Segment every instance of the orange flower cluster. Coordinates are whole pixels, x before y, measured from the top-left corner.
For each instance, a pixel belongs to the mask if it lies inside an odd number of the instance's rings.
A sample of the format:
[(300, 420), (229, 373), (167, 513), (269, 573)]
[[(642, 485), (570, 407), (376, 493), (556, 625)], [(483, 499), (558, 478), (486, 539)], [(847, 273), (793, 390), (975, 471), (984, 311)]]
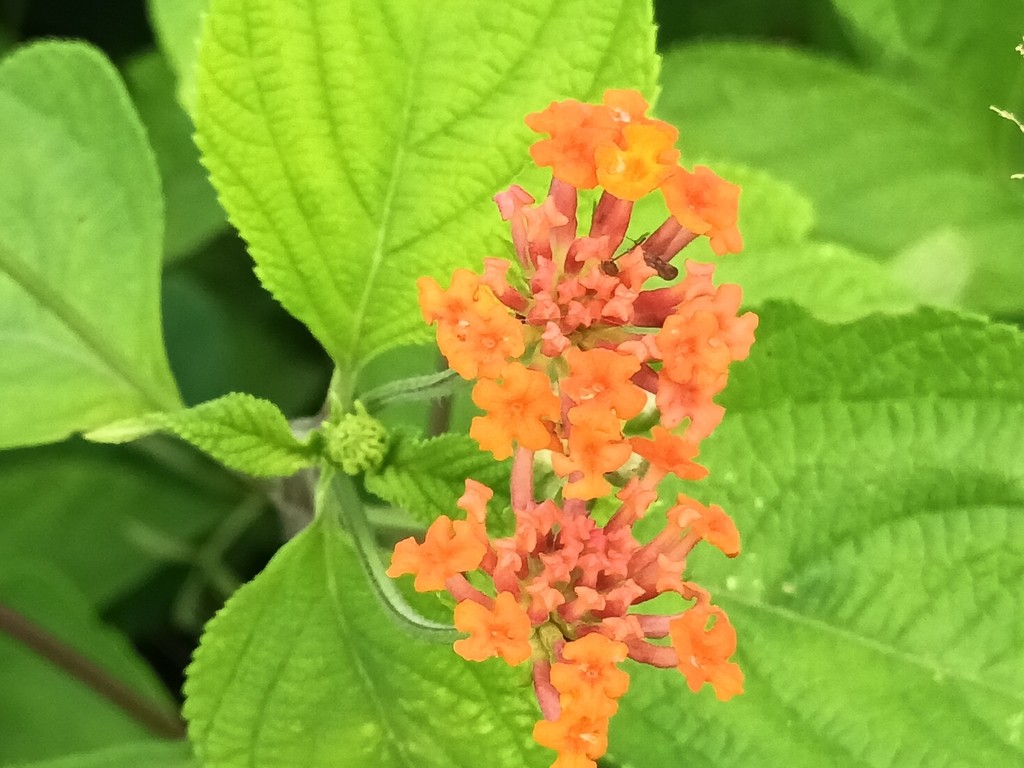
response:
[[(708, 471), (696, 462), (700, 443), (722, 421), (723, 409), (713, 400), (726, 384), (730, 363), (747, 357), (758, 320), (752, 313), (740, 314), (741, 289), (713, 283), (713, 265), (686, 261), (683, 278), (665, 287), (643, 288), (656, 275), (670, 281), (679, 275), (670, 260), (699, 235), (707, 236), (716, 254), (739, 251), (743, 243), (736, 228), (738, 189), (701, 166), (690, 172), (678, 166), (677, 130), (646, 115), (648, 104), (634, 91), (608, 91), (599, 106), (564, 100), (526, 118), (530, 128), (549, 135), (530, 149), (536, 163), (553, 168), (549, 195), (539, 204), (518, 185), (495, 196), (501, 215), (509, 223), (519, 269), (500, 259), (486, 259), (483, 275), (457, 269), (447, 290), (428, 277), (418, 283), (424, 319), (437, 325), (438, 345), (455, 371), (475, 383), (473, 401), (484, 413), (472, 420), (471, 435), (498, 459), (513, 457), (511, 496), (517, 529), (509, 538), (490, 538), (485, 527), (491, 489), (469, 479), (460, 504), (465, 520), (436, 519), (421, 543), (411, 538), (397, 544), (388, 575), (413, 574), (417, 591), (446, 590), (457, 600), (454, 625), (468, 636), (456, 642), (455, 652), (474, 662), (496, 656), (513, 665), (532, 660), (534, 686), (544, 719), (535, 727), (535, 740), (559, 753), (554, 768), (591, 768), (606, 749), (608, 723), (629, 683), (618, 664), (629, 658), (658, 667), (677, 667), (695, 692), (707, 682), (722, 701), (742, 691), (742, 672), (730, 659), (736, 648), (736, 631), (705, 590), (683, 578), (688, 554), (702, 540), (732, 557), (739, 553), (739, 532), (721, 508), (678, 495), (661, 532), (644, 544), (634, 536), (633, 527), (657, 499), (658, 484), (670, 473), (684, 480), (700, 480)], [(671, 216), (649, 238), (623, 249), (634, 201), (657, 190), (663, 194)], [(632, 607), (665, 593), (677, 593), (685, 608), (673, 615), (637, 614)], [(562, 482), (555, 498), (535, 499), (534, 471), (541, 456)], [(578, 233), (578, 190), (603, 188), (586, 235)], [(619, 507), (603, 527), (590, 515), (592, 501), (614, 494)], [(647, 433), (632, 427), (644, 413), (660, 422)]]

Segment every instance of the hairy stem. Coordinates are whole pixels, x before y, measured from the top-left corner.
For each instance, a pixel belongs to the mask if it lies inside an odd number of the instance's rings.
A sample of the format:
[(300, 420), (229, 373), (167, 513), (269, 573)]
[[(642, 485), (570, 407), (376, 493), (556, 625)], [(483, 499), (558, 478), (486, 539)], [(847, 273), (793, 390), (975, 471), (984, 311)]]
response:
[[(438, 623), (421, 615), (408, 603), (388, 575), (378, 552), (374, 532), (367, 519), (365, 509), (349, 477), (339, 473), (332, 473), (321, 481), (321, 489), (335, 497), (335, 505), (331, 505), (333, 514), (327, 518), (330, 525), (345, 525), (352, 537), (356, 553), (375, 595), (397, 625), (410, 635), (435, 644), (449, 645), (460, 636), (458, 632), (452, 625)], [(317, 509), (322, 509), (326, 506), (320, 503)]]

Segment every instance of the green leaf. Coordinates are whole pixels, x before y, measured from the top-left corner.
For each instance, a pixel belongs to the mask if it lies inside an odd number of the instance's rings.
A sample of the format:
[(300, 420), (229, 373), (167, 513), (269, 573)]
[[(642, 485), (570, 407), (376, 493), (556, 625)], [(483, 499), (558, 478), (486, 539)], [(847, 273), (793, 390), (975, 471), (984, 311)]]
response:
[(832, 321), (850, 320), (876, 312), (895, 312), (910, 310), (916, 303), (909, 289), (904, 287), (888, 267), (846, 248), (832, 244), (807, 242), (786, 246), (746, 251), (738, 256), (720, 260), (715, 275), (716, 283), (737, 283), (742, 287), (746, 306), (755, 306), (771, 300), (784, 300), (796, 303), (821, 319)]
[(694, 768), (739, 764), (873, 768), (1019, 765), (1024, 757), (1020, 715), (1024, 708), (1024, 474), (1020, 460), (1024, 439), (1024, 338), (1020, 331), (949, 313), (923, 310), (904, 317), (872, 317), (845, 326), (830, 326), (776, 305), (766, 308), (749, 361), (737, 366), (721, 399), (727, 410), (724, 422), (701, 450), (711, 474), (699, 493), (733, 513), (744, 540), (737, 560), (695, 551), (687, 576), (708, 587), (736, 625), (747, 691), (724, 705), (707, 691), (692, 697), (675, 673), (636, 668), (631, 693), (612, 725), (612, 750), (621, 762), (665, 764), (683, 753)]
[(14, 768), (198, 768), (198, 764), (191, 755), (189, 744), (182, 742), (145, 742), (120, 746), (37, 762), (18, 764)]
[(481, 451), (475, 440), (463, 434), (446, 434), (432, 439), (420, 439), (404, 435), (399, 436), (380, 470), (366, 474), (364, 480), (368, 490), (388, 502), (404, 509), (423, 522), (430, 522), (442, 514), (454, 515), (457, 511), (456, 503), (465, 491), (465, 479), (471, 478), (492, 488), (495, 492), (493, 507), (497, 509), (510, 503), (509, 494), (510, 461), (496, 461), (490, 453)]
[[(1024, 102), (1019, 92), (1019, 78), (1024, 72), (1024, 62), (1015, 59), (1014, 48), (1022, 40), (1021, 7), (1018, 0), (987, 0), (983, 4), (967, 0), (952, 0), (939, 4), (910, 0), (832, 0), (832, 4), (846, 18), (866, 53), (882, 70), (904, 77), (907, 71), (928, 81), (944, 99), (957, 98), (982, 121), (988, 105), (1013, 99), (1015, 108)], [(1014, 18), (1018, 23), (1007, 23)]]
[(817, 217), (813, 237), (889, 259), (947, 232), (964, 244), (961, 258), (971, 272), (959, 304), (992, 311), (1019, 309), (1024, 288), (1024, 272), (1020, 268), (1020, 243), (1024, 241), (1024, 191), (1008, 177), (1020, 167), (1013, 162), (995, 163), (991, 148), (969, 117), (892, 82), (867, 76), (849, 67), (787, 48), (736, 44), (708, 44), (677, 49), (665, 58), (661, 115), (683, 126), (683, 144), (697, 153), (732, 159), (766, 170), (795, 187), (812, 201)]
[(318, 454), (308, 441), (296, 438), (283, 414), (273, 403), (242, 393), (232, 393), (189, 409), (166, 413), (155, 413), (115, 423), (89, 433), (85, 437), (98, 442), (120, 443), (134, 440), (157, 431), (168, 431), (207, 453), (230, 468), (258, 477), (289, 476), (302, 469), (315, 465)]
[(503, 228), (490, 197), (526, 163), (529, 134), (523, 116), (560, 97), (599, 98), (605, 88), (634, 86), (652, 94), (657, 69), (650, 1), (525, 0), (512, 4), (482, 4), (474, 0), (303, 0), (285, 5), (274, 0), (214, 0), (207, 15), (200, 55), (196, 115), (198, 141), (226, 209), (248, 243), (262, 281), (290, 312), (307, 324), (347, 377), (383, 350), (428, 338), (416, 306), (415, 278), (426, 273), (447, 280), (453, 266), (478, 264), (495, 247)]
[[(0, 634), (0, 667), (3, 671), (3, 694), (0, 698), (0, 716), (4, 737), (0, 741), (0, 764), (42, 759), (144, 739), (149, 735), (145, 728), (113, 704), (6, 635)], [(81, 653), (139, 693), (173, 713), (175, 707), (154, 674), (136, 654), (128, 640), (100, 623), (83, 594), (59, 572), (26, 560), (6, 560), (0, 570), (0, 602), (20, 613)]]
[(179, 400), (166, 360), (161, 337), (159, 295), (162, 232), (159, 181), (145, 135), (113, 67), (98, 51), (81, 43), (43, 42), (23, 47), (0, 62), (0, 134), (5, 138), (0, 158), (0, 300), (0, 325), (3, 329), (3, 353), (0, 368), (0, 448), (59, 440), (71, 433), (144, 412), (177, 407)]
[(123, 68), (128, 88), (153, 147), (161, 178), (166, 208), (166, 225), (164, 235), (164, 255), (168, 262), (189, 255), (227, 227), (226, 219), (205, 171), (199, 163), (199, 153), (192, 140), (193, 125), (174, 97), (174, 76), (163, 57), (158, 52), (150, 52), (131, 58)]
[(494, 766), (539, 766), (545, 763), (529, 737), (537, 712), (531, 700), (524, 670), (510, 669), (499, 661), (476, 664), (463, 661), (448, 647), (426, 645), (401, 633), (371, 594), (347, 536), (337, 527), (338, 501), (329, 488), (318, 521), (286, 545), (255, 580), (238, 591), (208, 626), (188, 673), (185, 710), (194, 746), (203, 764), (220, 768), (335, 767), (409, 768), (428, 765), (479, 767), (482, 754)]
[(189, 112), (193, 110), (195, 99), (195, 76), (202, 17), (211, 0), (148, 0), (149, 14), (159, 45), (176, 73), (178, 80), (177, 93), (180, 104)]
[[(49, 567), (64, 572), (96, 607), (106, 608), (152, 575), (164, 562), (145, 542), (160, 536), (178, 542), (192, 540), (209, 531), (239, 503), (243, 490), (232, 479), (211, 474), (211, 468), (197, 455), (168, 455), (163, 467), (154, 460), (162, 447), (152, 440), (127, 447), (90, 445), (76, 441), (56, 445), (5, 452), (0, 467), (0, 564), (21, 557), (31, 558), (40, 568)], [(142, 453), (144, 449), (153, 451), (153, 459)]]

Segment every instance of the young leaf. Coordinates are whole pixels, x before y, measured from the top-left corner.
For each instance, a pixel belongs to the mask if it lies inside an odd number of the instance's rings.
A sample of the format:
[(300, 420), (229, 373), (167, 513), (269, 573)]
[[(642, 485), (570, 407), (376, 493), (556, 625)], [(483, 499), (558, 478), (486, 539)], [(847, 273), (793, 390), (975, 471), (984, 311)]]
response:
[(118, 422), (88, 433), (86, 437), (97, 442), (120, 443), (134, 440), (157, 431), (171, 432), (231, 468), (257, 477), (290, 476), (301, 469), (315, 465), (317, 458), (316, 450), (310, 444), (295, 437), (286, 419), (273, 403), (243, 393), (233, 393), (186, 410), (153, 413), (137, 418)]
[(23, 47), (0, 62), (0, 134), (5, 138), (0, 157), (0, 301), (3, 352), (0, 364), (0, 448), (60, 440), (69, 434), (147, 411), (179, 407), (178, 395), (168, 367), (161, 338), (159, 297), (162, 227), (159, 181), (145, 135), (114, 69), (98, 51), (82, 43), (42, 42)]
[(415, 764), (476, 768), (485, 754), (488, 766), (541, 766), (544, 761), (529, 735), (537, 713), (527, 692), (525, 674), (499, 663), (473, 664), (458, 658), (448, 646), (429, 646), (400, 632), (372, 594), (346, 535), (337, 525), (337, 498), (329, 490), (319, 520), (286, 545), (257, 578), (234, 595), (207, 628), (188, 674), (185, 711), (193, 744), (203, 764), (225, 768), (336, 768), (406, 768)]
[(198, 69), (197, 138), (229, 216), (249, 244), (261, 280), (290, 312), (307, 324), (348, 377), (372, 357), (389, 348), (428, 338), (416, 306), (415, 279), (424, 273), (447, 280), (456, 265), (476, 265), (497, 247), (495, 236), (504, 230), (490, 197), (525, 164), (530, 136), (522, 118), (558, 97), (598, 98), (606, 87), (637, 87), (652, 94), (657, 71), (650, 1), (524, 0), (514, 3), (481, 3), (476, 0), (304, 0), (285, 4), (272, 0), (214, 0), (206, 18)]
[(177, 741), (173, 742), (143, 742), (82, 753), (31, 763), (20, 763), (10, 768), (199, 768), (198, 764), (192, 756), (188, 744)]
[(367, 490), (388, 502), (404, 509), (426, 524), (443, 514), (453, 515), (457, 513), (456, 503), (465, 491), (465, 479), (472, 478), (496, 490), (493, 505), (497, 508), (510, 503), (508, 494), (510, 462), (497, 462), (490, 453), (481, 451), (476, 441), (463, 434), (448, 434), (425, 440), (401, 435), (391, 449), (384, 465), (378, 472), (367, 473), (364, 479)]
[[(961, 257), (973, 271), (959, 303), (989, 311), (1018, 309), (1024, 286), (1024, 271), (1020, 270), (1019, 243), (1024, 242), (1024, 191), (1008, 178), (1018, 167), (1012, 162), (994, 162), (991, 144), (977, 130), (971, 117), (911, 90), (908, 85), (868, 76), (849, 67), (791, 49), (740, 44), (707, 44), (676, 49), (666, 57), (663, 75), (664, 92), (660, 108), (666, 118), (685, 127), (686, 145), (709, 155), (732, 159), (765, 169), (793, 185), (812, 200), (817, 219), (814, 235), (864, 253), (889, 258), (947, 231), (965, 245)], [(946, 265), (933, 259), (931, 270), (941, 273)]]
[[(3, 736), (0, 740), (0, 764), (51, 758), (72, 752), (141, 741), (151, 734), (121, 709), (13, 639), (0, 632), (0, 667), (3, 671), (3, 694), (0, 698), (0, 720)], [(108, 673), (173, 714), (175, 707), (159, 681), (126, 639), (102, 624), (80, 591), (60, 573), (29, 560), (6, 560), (0, 570), (0, 603), (23, 615), (103, 668)]]
[(1019, 331), (948, 313), (922, 311), (898, 318), (875, 316), (844, 326), (830, 326), (776, 306), (766, 308), (749, 361), (737, 367), (722, 398), (727, 417), (701, 450), (711, 474), (699, 492), (733, 513), (744, 541), (739, 558), (695, 557), (691, 567), (737, 627), (746, 693), (723, 705), (707, 692), (690, 697), (682, 681), (659, 671), (637, 670), (627, 699), (612, 724), (611, 748), (618, 760), (662, 764), (684, 753), (695, 768), (737, 764), (885, 768), (912, 765), (947, 768), (971, 765), (1018, 765), (1024, 758), (1020, 714), (1024, 709), (1024, 582), (1024, 476), (1020, 460), (1024, 439), (1024, 338)]
[(166, 208), (166, 223), (164, 237), (164, 260), (171, 261), (187, 256), (227, 227), (225, 215), (218, 202), (205, 170), (199, 163), (199, 153), (192, 140), (193, 125), (174, 97), (174, 77), (162, 55), (153, 51), (132, 58), (124, 65), (124, 73), (129, 91), (149, 136), (159, 168)]

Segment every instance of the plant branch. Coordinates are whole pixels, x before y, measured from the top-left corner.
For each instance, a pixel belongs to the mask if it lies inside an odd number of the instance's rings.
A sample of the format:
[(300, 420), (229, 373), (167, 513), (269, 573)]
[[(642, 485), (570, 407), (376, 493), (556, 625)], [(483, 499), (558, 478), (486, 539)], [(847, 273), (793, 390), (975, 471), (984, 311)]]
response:
[(180, 718), (141, 695), (88, 658), (8, 606), (0, 604), (0, 631), (59, 668), (116, 706), (155, 735), (165, 738), (180, 739), (186, 736), (185, 726)]

